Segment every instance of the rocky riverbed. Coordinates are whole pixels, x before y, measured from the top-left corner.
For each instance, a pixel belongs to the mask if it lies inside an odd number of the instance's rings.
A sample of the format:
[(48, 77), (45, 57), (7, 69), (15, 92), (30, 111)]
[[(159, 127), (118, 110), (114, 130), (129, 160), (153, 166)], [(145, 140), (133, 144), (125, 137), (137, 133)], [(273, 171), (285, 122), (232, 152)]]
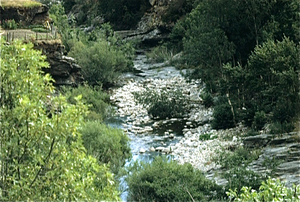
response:
[[(111, 100), (117, 105), (118, 109), (117, 114), (124, 119), (123, 128), (135, 142), (138, 139), (144, 139), (150, 143), (154, 141), (159, 142), (156, 144), (141, 144), (140, 147), (135, 147), (134, 154), (141, 153), (147, 154), (155, 151), (168, 154), (172, 154), (179, 163), (191, 163), (194, 167), (204, 171), (208, 171), (217, 166), (212, 160), (216, 150), (231, 145), (242, 144), (237, 135), (244, 132), (244, 127), (227, 130), (213, 130), (209, 123), (212, 119), (212, 108), (206, 108), (202, 105), (200, 95), (204, 87), (200, 80), (194, 80), (187, 82), (180, 72), (173, 67), (166, 66), (162, 63), (153, 65), (149, 64), (144, 65), (141, 61), (145, 60), (145, 56), (140, 56), (139, 60), (135, 64), (135, 68), (142, 71), (136, 79), (125, 77), (123, 82), (123, 86), (117, 89), (114, 89), (111, 96)], [(187, 100), (189, 100), (191, 110), (182, 118), (174, 118), (165, 120), (155, 121), (150, 118), (145, 108), (136, 102), (132, 93), (137, 92), (142, 92), (146, 90), (159, 90), (166, 89), (181, 89)], [(203, 141), (199, 139), (200, 135), (210, 134), (216, 139)], [(168, 126), (176, 125), (180, 128), (174, 128)]]
[[(152, 64), (146, 63), (146, 57), (140, 54), (135, 62), (135, 67), (139, 73), (135, 74), (125, 74), (121, 80), (122, 86), (112, 91), (111, 100), (117, 105), (117, 115), (123, 120), (122, 129), (128, 134), (131, 139), (131, 147), (133, 155), (133, 159), (144, 159), (149, 160), (153, 155), (166, 154), (170, 155), (181, 164), (186, 163), (190, 163), (196, 168), (205, 172), (208, 178), (216, 180), (217, 183), (224, 185), (227, 181), (216, 176), (215, 172), (221, 167), (212, 160), (219, 149), (226, 148), (232, 148), (242, 145), (255, 145), (258, 141), (255, 137), (242, 138), (247, 131), (245, 127), (241, 126), (232, 129), (224, 130), (215, 130), (211, 128), (210, 123), (212, 120), (213, 109), (202, 106), (202, 101), (199, 96), (205, 87), (200, 80), (193, 80), (189, 82), (181, 75), (180, 71), (163, 63), (157, 64)], [(175, 118), (157, 121), (150, 118), (145, 108), (140, 104), (135, 101), (133, 93), (147, 90), (181, 89), (186, 99), (189, 100), (190, 110), (185, 114), (183, 118)], [(268, 145), (269, 140), (265, 138), (266, 144), (259, 146), (263, 148), (259, 159), (255, 161), (250, 165), (249, 169), (267, 174), (268, 168), (263, 166), (265, 159), (276, 159), (279, 154), (283, 152), (283, 157), (288, 161), (278, 161), (278, 168), (275, 172), (275, 176), (286, 181), (289, 186), (293, 183), (300, 184), (300, 156), (298, 155), (300, 151), (299, 141), (293, 141), (287, 145), (283, 139), (280, 144)], [(203, 135), (211, 137), (206, 140), (201, 140)], [(294, 138), (300, 137), (298, 133)], [(269, 139), (274, 138), (268, 135)], [(292, 158), (289, 157), (292, 151)]]

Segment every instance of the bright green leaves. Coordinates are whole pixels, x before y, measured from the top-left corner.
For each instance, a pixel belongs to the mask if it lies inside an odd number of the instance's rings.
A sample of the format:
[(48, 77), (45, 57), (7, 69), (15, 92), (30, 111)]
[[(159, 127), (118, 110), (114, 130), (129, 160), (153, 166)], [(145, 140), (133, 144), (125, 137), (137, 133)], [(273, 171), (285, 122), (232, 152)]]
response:
[(261, 186), (259, 187), (259, 191), (251, 189), (251, 187), (245, 187), (241, 188), (241, 193), (239, 194), (238, 195), (236, 190), (231, 190), (226, 194), (230, 197), (234, 199), (234, 201), (247, 201), (251, 202), (268, 201), (291, 201), (291, 202), (295, 201), (295, 202), (300, 200), (300, 195), (299, 197), (300, 190), (300, 186), (295, 186), (295, 185), (291, 188), (286, 187), (283, 183), (282, 184), (278, 178), (277, 180), (269, 178), (266, 182), (262, 182)]
[(9, 44), (1, 43), (1, 80), (0, 115), (1, 119), (0, 138), (1, 199), (10, 201), (31, 200), (37, 201), (70, 200), (118, 200), (118, 194), (113, 183), (113, 176), (105, 166), (97, 164), (96, 159), (86, 156), (79, 131), (83, 118), (87, 111), (87, 107), (81, 102), (79, 96), (75, 105), (68, 104), (65, 97), (53, 95), (54, 89), (51, 83), (52, 79), (49, 75), (43, 75), (41, 68), (49, 66), (40, 52), (32, 49), (33, 44), (22, 44), (19, 40)]
[[(120, 74), (132, 65), (130, 60), (126, 54), (133, 51), (127, 50), (129, 49), (128, 44), (124, 44), (119, 47), (113, 44), (116, 43), (115, 38), (109, 38), (112, 42), (108, 42), (105, 38), (101, 38), (101, 36), (96, 36), (99, 37), (97, 41), (89, 42), (84, 43), (80, 41), (75, 42), (69, 53), (70, 56), (74, 57), (82, 68), (82, 72), (85, 79), (90, 85), (103, 85), (104, 87), (108, 87), (114, 83), (117, 79)], [(124, 50), (123, 52), (122, 47)]]
[(117, 174), (121, 167), (123, 167), (125, 163), (125, 160), (131, 157), (130, 149), (129, 144), (129, 140), (126, 134), (124, 134), (121, 130), (112, 128), (109, 127), (96, 121), (90, 121), (81, 129), (83, 142), (88, 154), (93, 156), (97, 159), (100, 164), (109, 164), (112, 171)]

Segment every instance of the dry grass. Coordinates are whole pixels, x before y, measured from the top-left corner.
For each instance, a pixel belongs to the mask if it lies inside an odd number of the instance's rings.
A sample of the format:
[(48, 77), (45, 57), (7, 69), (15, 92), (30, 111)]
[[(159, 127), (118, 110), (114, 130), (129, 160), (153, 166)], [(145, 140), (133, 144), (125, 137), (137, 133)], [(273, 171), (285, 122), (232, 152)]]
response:
[(41, 3), (33, 0), (0, 0), (0, 6), (2, 6), (4, 8), (29, 8), (36, 7), (41, 5)]

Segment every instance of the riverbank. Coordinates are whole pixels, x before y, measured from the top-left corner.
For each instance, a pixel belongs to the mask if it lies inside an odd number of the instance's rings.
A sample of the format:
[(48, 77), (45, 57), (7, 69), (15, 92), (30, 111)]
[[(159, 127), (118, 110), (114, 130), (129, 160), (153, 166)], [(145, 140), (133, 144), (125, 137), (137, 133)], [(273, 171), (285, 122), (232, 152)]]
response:
[[(113, 90), (111, 100), (117, 105), (118, 109), (117, 114), (125, 119), (123, 125), (123, 129), (130, 135), (139, 137), (152, 136), (154, 140), (159, 140), (160, 144), (156, 144), (156, 147), (150, 144), (135, 148), (134, 154), (141, 153), (150, 153), (155, 151), (167, 154), (172, 154), (179, 163), (191, 163), (194, 167), (203, 171), (208, 171), (218, 166), (212, 161), (217, 150), (219, 150), (223, 147), (228, 147), (241, 144), (241, 142), (238, 138), (240, 134), (245, 132), (245, 128), (241, 126), (237, 128), (226, 130), (215, 130), (211, 128), (210, 124), (213, 112), (212, 108), (206, 108), (201, 104), (202, 100), (199, 96), (204, 89), (204, 86), (200, 80), (194, 80), (187, 82), (180, 72), (173, 67), (165, 66), (162, 64), (148, 64), (141, 67), (141, 61), (146, 59), (140, 56), (136, 62), (136, 68), (143, 71), (138, 79), (128, 78), (124, 78), (123, 82), (125, 82), (123, 86), (117, 89)], [(160, 90), (165, 89), (179, 89), (183, 92), (185, 99), (189, 100), (189, 105), (190, 111), (184, 115), (184, 118), (175, 118), (157, 121), (151, 119), (147, 113), (147, 110), (140, 104), (135, 101), (133, 94), (135, 92), (142, 92), (146, 90)], [(213, 140), (201, 140), (199, 136), (210, 134)], [(168, 125), (180, 125), (179, 132), (169, 128)]]
[[(142, 55), (138, 55), (135, 61), (135, 69), (138, 70), (136, 74), (125, 74), (120, 81), (122, 83), (121, 87), (112, 90), (111, 99), (117, 106), (117, 114), (122, 120), (122, 128), (128, 135), (131, 139), (131, 147), (134, 161), (138, 159), (149, 161), (157, 155), (164, 154), (171, 155), (179, 164), (190, 163), (193, 167), (205, 172), (207, 177), (214, 180), (220, 185), (224, 185), (228, 182), (215, 174), (219, 172), (221, 166), (216, 163), (215, 159), (219, 153), (225, 150), (232, 150), (244, 145), (245, 140), (245, 135), (248, 131), (246, 127), (240, 125), (234, 128), (225, 130), (215, 130), (211, 128), (210, 122), (212, 121), (213, 109), (203, 107), (200, 95), (204, 89), (204, 84), (199, 80), (194, 80), (187, 82), (179, 70), (164, 63), (160, 63), (152, 64), (147, 62), (146, 56)], [(260, 173), (267, 174), (272, 172), (263, 166), (269, 161), (278, 163), (278, 171), (273, 172), (278, 177), (291, 187), (292, 183), (300, 184), (300, 172), (296, 170), (300, 160), (297, 155), (300, 151), (295, 142), (289, 144), (284, 140), (288, 138), (281, 137), (283, 145), (259, 145), (261, 152), (260, 157), (250, 165), (249, 169), (253, 170)], [(154, 120), (150, 118), (145, 108), (140, 104), (135, 101), (133, 93), (148, 90), (161, 90), (164, 89), (180, 89), (187, 100), (189, 100), (189, 109), (183, 118), (175, 118), (163, 120)], [(286, 161), (278, 161), (278, 155), (284, 156)], [(250, 144), (254, 144), (259, 137), (254, 136), (249, 138), (255, 142)], [(284, 151), (284, 154), (277, 154), (278, 151)], [(272, 135), (267, 136), (274, 139)], [(289, 157), (292, 151), (292, 158)]]

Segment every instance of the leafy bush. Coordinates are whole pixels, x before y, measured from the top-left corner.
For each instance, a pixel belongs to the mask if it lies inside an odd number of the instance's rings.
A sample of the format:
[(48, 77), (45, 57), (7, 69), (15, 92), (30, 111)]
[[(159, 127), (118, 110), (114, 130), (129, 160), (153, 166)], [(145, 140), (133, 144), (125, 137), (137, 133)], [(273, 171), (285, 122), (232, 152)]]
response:
[(15, 21), (14, 19), (9, 20), (11, 19), (7, 20), (5, 20), (1, 22), (1, 24), (2, 28), (7, 29), (17, 29), (18, 25)]
[(237, 147), (233, 152), (231, 151), (222, 151), (216, 160), (223, 168), (229, 169), (231, 168), (240, 166), (244, 164), (244, 165), (248, 165), (251, 162), (259, 157), (260, 152), (257, 150), (250, 151), (249, 149), (242, 147)]
[(257, 130), (261, 130), (267, 122), (267, 117), (265, 112), (263, 111), (259, 111), (261, 112), (256, 112), (254, 118), (253, 123), (253, 127)]
[[(83, 121), (83, 116), (88, 108), (78, 99), (76, 105), (68, 104), (64, 96), (52, 96), (54, 92), (53, 79), (42, 71), (42, 67), (50, 67), (41, 51), (34, 50), (32, 43), (23, 44), (19, 39), (8, 44), (1, 40), (0, 77), (1, 77), (0, 106), (1, 125), (0, 130), (1, 136), (0, 141), (1, 177), (1, 201), (43, 201), (84, 200), (88, 201), (101, 200), (112, 201), (119, 200), (119, 194), (115, 185), (113, 175), (105, 165), (99, 165), (94, 157), (86, 155), (79, 130)], [(73, 138), (72, 142), (68, 141)]]
[(247, 167), (251, 162), (259, 157), (260, 152), (257, 150), (249, 151), (248, 149), (241, 147), (237, 147), (233, 152), (229, 151), (221, 151), (216, 159), (217, 163), (219, 163), (223, 168), (228, 170), (221, 174), (228, 182), (226, 189), (239, 189), (243, 186), (249, 186), (253, 187), (258, 188), (262, 180), (264, 180), (264, 177), (248, 169)]
[(240, 166), (239, 168), (238, 166), (229, 170), (223, 174), (222, 175), (228, 182), (228, 183), (225, 188), (228, 190), (229, 189), (235, 189), (239, 190), (244, 186), (250, 186), (256, 189), (258, 189), (261, 183), (265, 178), (259, 174), (253, 171), (248, 169), (244, 166)]
[(102, 91), (102, 88), (99, 86), (91, 87), (87, 85), (83, 85), (85, 86), (79, 86), (76, 88), (66, 88), (66, 87), (62, 89), (63, 92), (66, 96), (68, 100), (72, 104), (76, 102), (75, 97), (79, 96), (80, 94), (82, 97), (82, 101), (87, 105), (89, 109), (89, 113), (87, 115), (86, 119), (91, 120), (99, 120), (101, 121), (108, 117), (112, 114), (111, 108), (109, 104), (110, 100), (110, 98), (108, 94)]
[(213, 96), (212, 97), (211, 93), (207, 92), (203, 92), (200, 96), (201, 97), (203, 101), (203, 105), (208, 108), (209, 107), (213, 106), (214, 105)]
[(156, 62), (160, 62), (171, 61), (173, 57), (173, 51), (168, 49), (166, 46), (161, 45), (161, 46), (154, 47), (151, 51), (146, 53), (147, 58), (151, 60), (152, 61)]
[(284, 123), (277, 122), (273, 122), (275, 123), (270, 124), (270, 133), (273, 134), (281, 134), (291, 132), (295, 127), (293, 123), (283, 122)]
[(130, 158), (131, 154), (129, 144), (129, 139), (126, 134), (124, 134), (121, 130), (112, 128), (96, 121), (88, 121), (82, 129), (82, 136), (83, 144), (86, 149), (88, 154), (93, 156), (102, 164), (109, 164), (112, 172), (117, 173), (122, 166), (124, 166), (126, 159)]
[(236, 201), (247, 201), (251, 202), (262, 201), (295, 201), (295, 202), (300, 200), (300, 187), (299, 185), (295, 185), (291, 188), (286, 187), (283, 183), (281, 183), (279, 179), (272, 179), (270, 178), (265, 181), (267, 182), (262, 182), (260, 188), (259, 186), (259, 191), (255, 190), (254, 190), (250, 187), (244, 186), (241, 190), (240, 195), (235, 189), (234, 191), (230, 189), (227, 193), (228, 196)]
[(179, 165), (176, 161), (168, 161), (166, 158), (158, 157), (151, 163), (136, 162), (130, 169), (130, 173), (127, 179), (129, 190), (129, 201), (208, 201), (206, 200), (221, 198), (222, 194), (221, 187), (217, 185), (213, 182), (205, 178), (202, 172), (193, 168), (190, 164)]
[(199, 136), (199, 140), (205, 141), (206, 140), (210, 140), (218, 138), (218, 136), (213, 136), (212, 137), (213, 133), (207, 133), (203, 134)]
[(117, 79), (121, 72), (125, 70), (129, 65), (127, 60), (123, 52), (116, 49), (110, 45), (107, 41), (103, 40), (99, 40), (99, 41), (92, 43), (88, 45), (84, 44), (80, 41), (76, 43), (69, 53), (70, 56), (74, 57), (82, 68), (82, 72), (85, 79), (90, 85), (99, 85), (103, 84), (104, 87), (108, 87), (114, 83)]
[(119, 38), (116, 37), (112, 34), (114, 33), (109, 24), (103, 24), (101, 29), (98, 28), (88, 33), (84, 33), (84, 32), (78, 29), (66, 33), (66, 43), (70, 50), (69, 55), (75, 58), (80, 66), (82, 67), (82, 73), (89, 85), (101, 85), (105, 88), (107, 88), (114, 84), (114, 83), (122, 72), (130, 70), (133, 66), (132, 60), (134, 56), (134, 50), (131, 44), (123, 41)]
[(214, 118), (211, 124), (214, 129), (224, 129), (231, 128), (235, 126), (233, 119), (233, 116), (230, 105), (229, 104), (225, 102), (225, 103), (217, 105), (214, 107), (213, 118)]
[(176, 89), (168, 90), (167, 88), (163, 88), (159, 91), (147, 89), (144, 92), (140, 93), (134, 93), (134, 95), (135, 99), (145, 107), (147, 108), (148, 114), (154, 118), (155, 119), (163, 119), (167, 118), (181, 117), (185, 114), (188, 109), (187, 107), (188, 101), (186, 97), (185, 97), (180, 89)]

